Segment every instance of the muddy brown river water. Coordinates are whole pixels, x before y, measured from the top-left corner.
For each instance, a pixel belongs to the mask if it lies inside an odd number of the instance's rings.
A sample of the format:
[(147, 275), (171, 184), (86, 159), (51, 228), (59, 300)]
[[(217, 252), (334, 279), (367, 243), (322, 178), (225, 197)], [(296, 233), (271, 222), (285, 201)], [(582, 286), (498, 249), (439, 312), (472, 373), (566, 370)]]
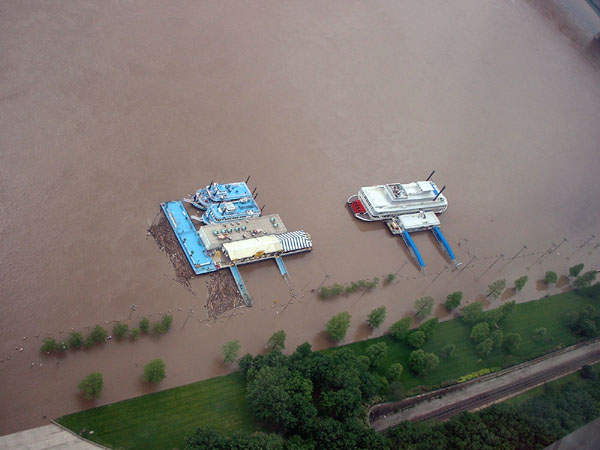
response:
[[(104, 373), (103, 404), (147, 393), (140, 374), (149, 359), (164, 358), (168, 375), (160, 390), (231, 371), (221, 361), (221, 345), (239, 338), (243, 352), (259, 353), (274, 330), (286, 329), (288, 350), (307, 340), (317, 349), (330, 345), (322, 331), (327, 319), (342, 310), (354, 316), (346, 342), (370, 336), (363, 323), (370, 309), (386, 304), (389, 324), (412, 311), (414, 299), (427, 293), (436, 299), (436, 313), (445, 318), (441, 304), (449, 292), (460, 289), (471, 302), (495, 279), (529, 275), (530, 283), (516, 298), (526, 300), (546, 295), (536, 282), (548, 268), (563, 273), (574, 263), (598, 264), (598, 223), (600, 207), (600, 74), (575, 44), (526, 2), (479, 0), (413, 2), (336, 0), (295, 2), (15, 1), (0, 4), (0, 286), (0, 435), (43, 424), (47, 419), (92, 406), (77, 396), (77, 382), (93, 370)], [(211, 181), (244, 181), (249, 174), (266, 212), (279, 213), (289, 229), (305, 229), (314, 238), (314, 252), (287, 258), (287, 265), (299, 296), (283, 310), (290, 294), (273, 261), (241, 268), (256, 305), (214, 322), (206, 321), (207, 278), (193, 279), (190, 292), (173, 280), (174, 268), (146, 231), (159, 210), (159, 202), (180, 198)], [(363, 224), (352, 218), (344, 203), (360, 186), (425, 178), (434, 168), (438, 185), (447, 185), (448, 211), (441, 217), (443, 229), (462, 263), (477, 257), (463, 272), (441, 271), (447, 263), (431, 235), (421, 233), (414, 237), (428, 265), (429, 276), (423, 276), (411, 261), (403, 267), (397, 282), (370, 292), (323, 302), (312, 293), (327, 277), (327, 284), (383, 275), (399, 270), (409, 256), (400, 239), (391, 237), (382, 224)], [(168, 311), (174, 314), (173, 329), (161, 339), (141, 338), (136, 342), (111, 342), (89, 351), (74, 351), (61, 358), (40, 356), (39, 349), (43, 336), (64, 337), (73, 328), (84, 332), (97, 323), (110, 328), (116, 319), (135, 324), (140, 314), (155, 318)], [(540, 252), (568, 240), (538, 265)], [(501, 252), (506, 258), (481, 275)], [(526, 244), (528, 248), (507, 265), (507, 261)], [(138, 308), (128, 322), (132, 303)]]

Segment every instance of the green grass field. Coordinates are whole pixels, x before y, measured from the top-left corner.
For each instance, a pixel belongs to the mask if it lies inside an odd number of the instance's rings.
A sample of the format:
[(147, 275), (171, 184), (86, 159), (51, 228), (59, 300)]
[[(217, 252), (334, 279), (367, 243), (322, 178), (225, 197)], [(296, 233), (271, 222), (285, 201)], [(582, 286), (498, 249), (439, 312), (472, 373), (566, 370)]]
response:
[[(192, 432), (199, 426), (211, 426), (224, 433), (239, 431), (253, 431), (257, 429), (245, 397), (245, 382), (240, 374), (236, 373), (211, 379), (62, 417), (57, 422), (78, 433), (83, 429), (94, 430), (94, 435), (84, 434), (88, 438), (112, 448), (132, 449), (136, 448), (153, 449), (184, 448), (183, 437), (185, 433)], [(408, 357), (412, 349), (406, 344), (396, 341), (388, 335), (382, 337), (354, 343), (345, 346), (360, 354), (372, 343), (383, 341), (388, 345), (388, 352), (379, 369), (382, 374), (395, 362), (401, 362), (405, 367), (401, 382), (405, 390), (420, 385), (433, 385), (459, 377), (482, 368), (501, 367), (507, 360), (508, 355), (504, 350), (495, 349), (484, 361), (477, 355), (470, 337), (471, 328), (458, 319), (440, 323), (434, 335), (423, 347), (425, 351), (439, 354), (443, 346), (449, 343), (456, 344), (455, 353), (449, 359), (440, 358), (440, 365), (424, 377), (416, 377), (408, 369)], [(559, 344), (572, 346), (577, 340), (564, 323), (564, 314), (574, 309), (580, 310), (584, 305), (594, 302), (590, 299), (571, 292), (517, 305), (502, 324), (503, 332), (520, 332), (522, 342), (516, 357), (532, 358), (556, 348)], [(537, 343), (531, 339), (534, 329), (542, 326), (547, 329), (547, 336), (552, 338), (551, 342)]]
[[(237, 430), (251, 432), (256, 429), (250, 408), (245, 399), (245, 380), (238, 372), (227, 376), (213, 378), (188, 385), (100, 407), (61, 417), (57, 422), (78, 433), (84, 428), (88, 431), (82, 435), (89, 439), (115, 449), (159, 449), (184, 448), (184, 434), (195, 431), (198, 426), (211, 426), (222, 432), (227, 433)], [(95, 434), (86, 433), (93, 430)]]

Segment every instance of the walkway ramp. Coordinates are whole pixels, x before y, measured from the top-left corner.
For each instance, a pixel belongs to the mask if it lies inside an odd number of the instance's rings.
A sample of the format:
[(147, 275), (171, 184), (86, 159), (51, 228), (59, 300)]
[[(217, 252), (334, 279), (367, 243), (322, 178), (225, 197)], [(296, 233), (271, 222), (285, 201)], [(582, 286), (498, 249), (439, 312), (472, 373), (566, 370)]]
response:
[(230, 268), (232, 274), (237, 285), (239, 291), (247, 305), (248, 306), (252, 306), (252, 299), (248, 292), (246, 288), (243, 280), (237, 266), (235, 265), (231, 265)]
[(407, 231), (402, 231), (401, 235), (412, 257), (416, 260), (419, 265), (422, 272), (425, 272), (426, 265), (419, 251), (414, 242)]
[(282, 258), (280, 257), (275, 257), (275, 261), (285, 282), (289, 289), (292, 297), (296, 297), (295, 287), (294, 286)]
[(456, 260), (456, 258), (449, 244), (444, 236), (441, 231), (440, 227), (435, 226), (432, 229), (433, 234), (440, 245), (442, 249), (448, 256), (455, 267), (458, 267), (459, 263)]

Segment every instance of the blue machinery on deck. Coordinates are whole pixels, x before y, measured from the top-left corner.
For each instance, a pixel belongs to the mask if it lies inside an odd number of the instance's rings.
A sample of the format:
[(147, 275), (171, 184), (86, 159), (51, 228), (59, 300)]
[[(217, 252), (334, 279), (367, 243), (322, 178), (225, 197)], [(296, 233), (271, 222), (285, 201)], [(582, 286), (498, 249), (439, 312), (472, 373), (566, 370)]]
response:
[[(430, 229), (442, 249), (448, 256), (454, 266), (457, 267), (461, 264), (456, 261), (456, 258), (449, 244), (438, 226), (435, 226)], [(401, 235), (411, 255), (417, 262), (424, 273), (426, 265), (419, 251), (407, 230), (402, 230)]]

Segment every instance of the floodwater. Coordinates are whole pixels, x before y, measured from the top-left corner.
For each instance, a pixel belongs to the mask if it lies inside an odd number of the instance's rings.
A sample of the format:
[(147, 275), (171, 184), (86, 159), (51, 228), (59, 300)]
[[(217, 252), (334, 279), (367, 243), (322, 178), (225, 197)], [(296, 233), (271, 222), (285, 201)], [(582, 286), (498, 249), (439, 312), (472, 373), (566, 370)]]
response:
[[(288, 350), (307, 340), (317, 348), (330, 345), (322, 332), (325, 322), (336, 312), (349, 311), (354, 319), (346, 341), (369, 337), (363, 322), (370, 310), (383, 304), (389, 308), (386, 326), (410, 312), (417, 296), (432, 295), (439, 306), (449, 292), (460, 289), (471, 302), (495, 279), (529, 275), (530, 283), (516, 298), (521, 301), (545, 295), (535, 284), (549, 268), (564, 274), (568, 266), (581, 261), (593, 266), (598, 260), (599, 214), (600, 74), (575, 44), (526, 2), (479, 0), (416, 2), (331, 0), (295, 2), (31, 1), (4, 1), (0, 7), (0, 152), (0, 286), (0, 435), (43, 424), (49, 419), (94, 405), (77, 397), (78, 380), (94, 370), (104, 373), (105, 387), (98, 405), (148, 393), (141, 379), (142, 367), (153, 358), (165, 359), (168, 375), (160, 390), (229, 372), (221, 360), (221, 345), (239, 338), (243, 352), (259, 353), (274, 330), (286, 329)], [(289, 230), (304, 229), (314, 238), (314, 252), (287, 258), (287, 265), (299, 295), (284, 309), (290, 294), (273, 261), (240, 269), (256, 305), (213, 323), (206, 321), (207, 276), (192, 280), (192, 293), (173, 280), (174, 268), (145, 231), (159, 211), (159, 202), (180, 198), (213, 180), (238, 181), (250, 176), (266, 213), (279, 212)], [(435, 168), (437, 184), (446, 185), (450, 208), (441, 218), (443, 230), (463, 263), (477, 257), (462, 273), (445, 270), (447, 263), (431, 235), (422, 233), (414, 237), (428, 265), (429, 276), (420, 275), (399, 238), (392, 238), (382, 224), (364, 224), (352, 218), (344, 203), (360, 186), (425, 178)], [(135, 304), (131, 325), (143, 314), (153, 319), (170, 310), (174, 316), (173, 329), (160, 339), (142, 337), (136, 342), (111, 342), (89, 351), (74, 351), (61, 358), (40, 356), (39, 349), (43, 336), (65, 337), (71, 329), (85, 331), (95, 324), (128, 319)], [(323, 302), (310, 291), (321, 285), (383, 275), (400, 269), (398, 281), (370, 292)], [(535, 261), (553, 244), (561, 246), (540, 264)], [(482, 275), (501, 252), (506, 257)], [(528, 248), (508, 263), (524, 244)]]

